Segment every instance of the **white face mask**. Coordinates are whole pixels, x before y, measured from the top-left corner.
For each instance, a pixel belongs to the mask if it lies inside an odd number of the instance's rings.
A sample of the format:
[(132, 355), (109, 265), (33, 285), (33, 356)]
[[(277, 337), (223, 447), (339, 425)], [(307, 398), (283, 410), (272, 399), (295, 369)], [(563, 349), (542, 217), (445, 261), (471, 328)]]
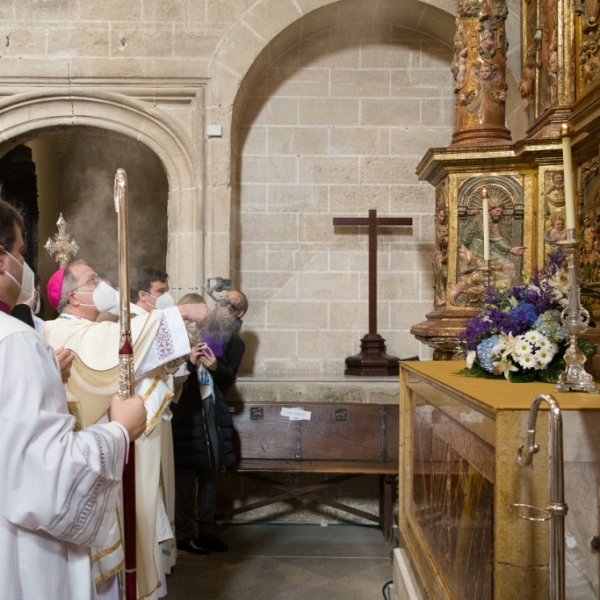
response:
[(146, 301), (146, 303), (155, 308), (160, 310), (164, 310), (171, 307), (175, 305), (174, 299), (168, 291), (160, 296), (154, 296), (151, 294), (147, 294), (152, 297), (156, 300), (154, 305)]
[(41, 298), (38, 293), (35, 306), (33, 310), (33, 314), (36, 315), (38, 315), (41, 309)]
[(119, 305), (119, 295), (117, 291), (106, 283), (104, 282), (100, 282), (93, 291), (75, 292), (82, 294), (92, 294), (93, 304), (87, 304), (81, 303), (81, 306), (95, 306), (99, 312), (105, 312)]
[(9, 252), (5, 252), (11, 259), (22, 267), (21, 283), (7, 270), (5, 271), (6, 275), (18, 285), (20, 289), (20, 293), (16, 303), (21, 304), (26, 302), (32, 298), (35, 290), (34, 283), (34, 273), (26, 262), (21, 263)]

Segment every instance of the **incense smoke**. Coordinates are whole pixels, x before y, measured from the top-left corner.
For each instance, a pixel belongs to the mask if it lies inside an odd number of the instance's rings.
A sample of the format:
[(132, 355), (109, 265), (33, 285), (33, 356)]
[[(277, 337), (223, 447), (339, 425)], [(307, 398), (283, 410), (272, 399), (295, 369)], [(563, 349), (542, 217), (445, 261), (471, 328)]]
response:
[(67, 153), (62, 162), (64, 167), (59, 176), (59, 208), (68, 223), (67, 230), (80, 246), (77, 258), (84, 260), (101, 275), (116, 285), (118, 280), (117, 232), (117, 216), (114, 206), (114, 178), (117, 168), (125, 168), (128, 178), (129, 201), (130, 267), (151, 266), (165, 270), (167, 243), (167, 211), (168, 183), (165, 171), (158, 157), (147, 147), (132, 139), (116, 133), (86, 128), (77, 128), (68, 132), (69, 142)]

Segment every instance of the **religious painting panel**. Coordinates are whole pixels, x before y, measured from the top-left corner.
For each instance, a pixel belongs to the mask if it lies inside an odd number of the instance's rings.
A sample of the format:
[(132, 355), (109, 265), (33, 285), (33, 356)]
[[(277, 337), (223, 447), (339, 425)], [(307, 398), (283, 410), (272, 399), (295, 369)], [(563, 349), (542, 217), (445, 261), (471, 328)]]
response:
[(577, 71), (577, 88), (579, 98), (593, 90), (597, 90), (596, 85), (600, 79), (600, 4), (600, 0), (576, 0), (575, 9), (578, 16), (576, 27), (576, 55), (579, 59), (579, 67)]
[(483, 215), (482, 210), (483, 189), (487, 189), (488, 201), (490, 271), (489, 275), (491, 284), (509, 287), (522, 283), (524, 244), (524, 197), (522, 176), (475, 177), (458, 182), (456, 237), (456, 256), (452, 275), (448, 283), (448, 301), (451, 306), (462, 307), (476, 307), (481, 305), (485, 293), (486, 277), (484, 255)]

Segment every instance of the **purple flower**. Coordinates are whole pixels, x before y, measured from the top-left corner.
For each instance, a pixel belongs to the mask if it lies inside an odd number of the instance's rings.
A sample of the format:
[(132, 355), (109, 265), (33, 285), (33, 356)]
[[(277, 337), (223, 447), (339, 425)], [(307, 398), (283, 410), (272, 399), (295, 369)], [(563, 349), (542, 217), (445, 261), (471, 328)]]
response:
[(510, 331), (515, 335), (519, 335), (524, 333), (529, 330), (535, 321), (537, 320), (538, 314), (534, 306), (526, 302), (522, 302), (512, 309), (509, 314), (513, 323), (513, 329)]
[(470, 350), (475, 350), (480, 342), (491, 335), (491, 323), (482, 315), (478, 315), (467, 322), (464, 331), (459, 334), (456, 347), (465, 354)]

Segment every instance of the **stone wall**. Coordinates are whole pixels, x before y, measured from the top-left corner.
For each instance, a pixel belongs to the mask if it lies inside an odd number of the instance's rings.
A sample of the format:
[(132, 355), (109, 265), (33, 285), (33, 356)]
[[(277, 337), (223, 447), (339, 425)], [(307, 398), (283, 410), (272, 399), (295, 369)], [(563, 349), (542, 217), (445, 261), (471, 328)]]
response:
[[(0, 0), (0, 151), (47, 131), (75, 126), (101, 127), (136, 139), (159, 157), (169, 183), (167, 269), (181, 292), (200, 289), (208, 276), (231, 276), (248, 289), (253, 305), (246, 324), (251, 336), (248, 369), (339, 370), (344, 356), (354, 351), (366, 325), (366, 249), (364, 232), (332, 232), (331, 219), (334, 214), (364, 214), (370, 206), (388, 214), (410, 214), (416, 219), (411, 235), (383, 231), (380, 247), (381, 287), (380, 325), (391, 351), (404, 356), (418, 351), (407, 330), (410, 323), (422, 319), (430, 299), (429, 267), (433, 202), (431, 192), (415, 183), (414, 167), (427, 146), (447, 142), (452, 122), (449, 64), (454, 28), (455, 1), (381, 0), (149, 0)], [(279, 116), (273, 106), (296, 105), (297, 120)], [(269, 228), (288, 219), (295, 221), (294, 248), (290, 253), (284, 246), (291, 242), (287, 225)], [(513, 33), (519, 30), (518, 2), (510, 3)], [(512, 108), (520, 102), (514, 77), (510, 77)], [(207, 137), (205, 125), (221, 125), (221, 137)], [(268, 242), (268, 267), (258, 246)], [(508, 57), (513, 70), (518, 69), (517, 51)], [(266, 216), (267, 230), (255, 223)], [(303, 310), (289, 310), (301, 301)]]
[(378, 325), (390, 353), (405, 357), (419, 353), (419, 343), (408, 333), (411, 325), (422, 320), (432, 305), (432, 283), (434, 188), (417, 180), (414, 169), (428, 148), (449, 145), (454, 121), (453, 78), (447, 67), (453, 52), (446, 44), (423, 33), (382, 23), (336, 25), (297, 44), (270, 67), (251, 90), (240, 130), (241, 155), (239, 177), (240, 211), (239, 280), (253, 302), (247, 325), (256, 333), (254, 371), (341, 372), (345, 356), (358, 352), (359, 339), (368, 329), (368, 240), (367, 227), (332, 227), (333, 216), (367, 216), (369, 209), (377, 209), (380, 216), (412, 216), (413, 228), (384, 228), (379, 231), (378, 258)]

